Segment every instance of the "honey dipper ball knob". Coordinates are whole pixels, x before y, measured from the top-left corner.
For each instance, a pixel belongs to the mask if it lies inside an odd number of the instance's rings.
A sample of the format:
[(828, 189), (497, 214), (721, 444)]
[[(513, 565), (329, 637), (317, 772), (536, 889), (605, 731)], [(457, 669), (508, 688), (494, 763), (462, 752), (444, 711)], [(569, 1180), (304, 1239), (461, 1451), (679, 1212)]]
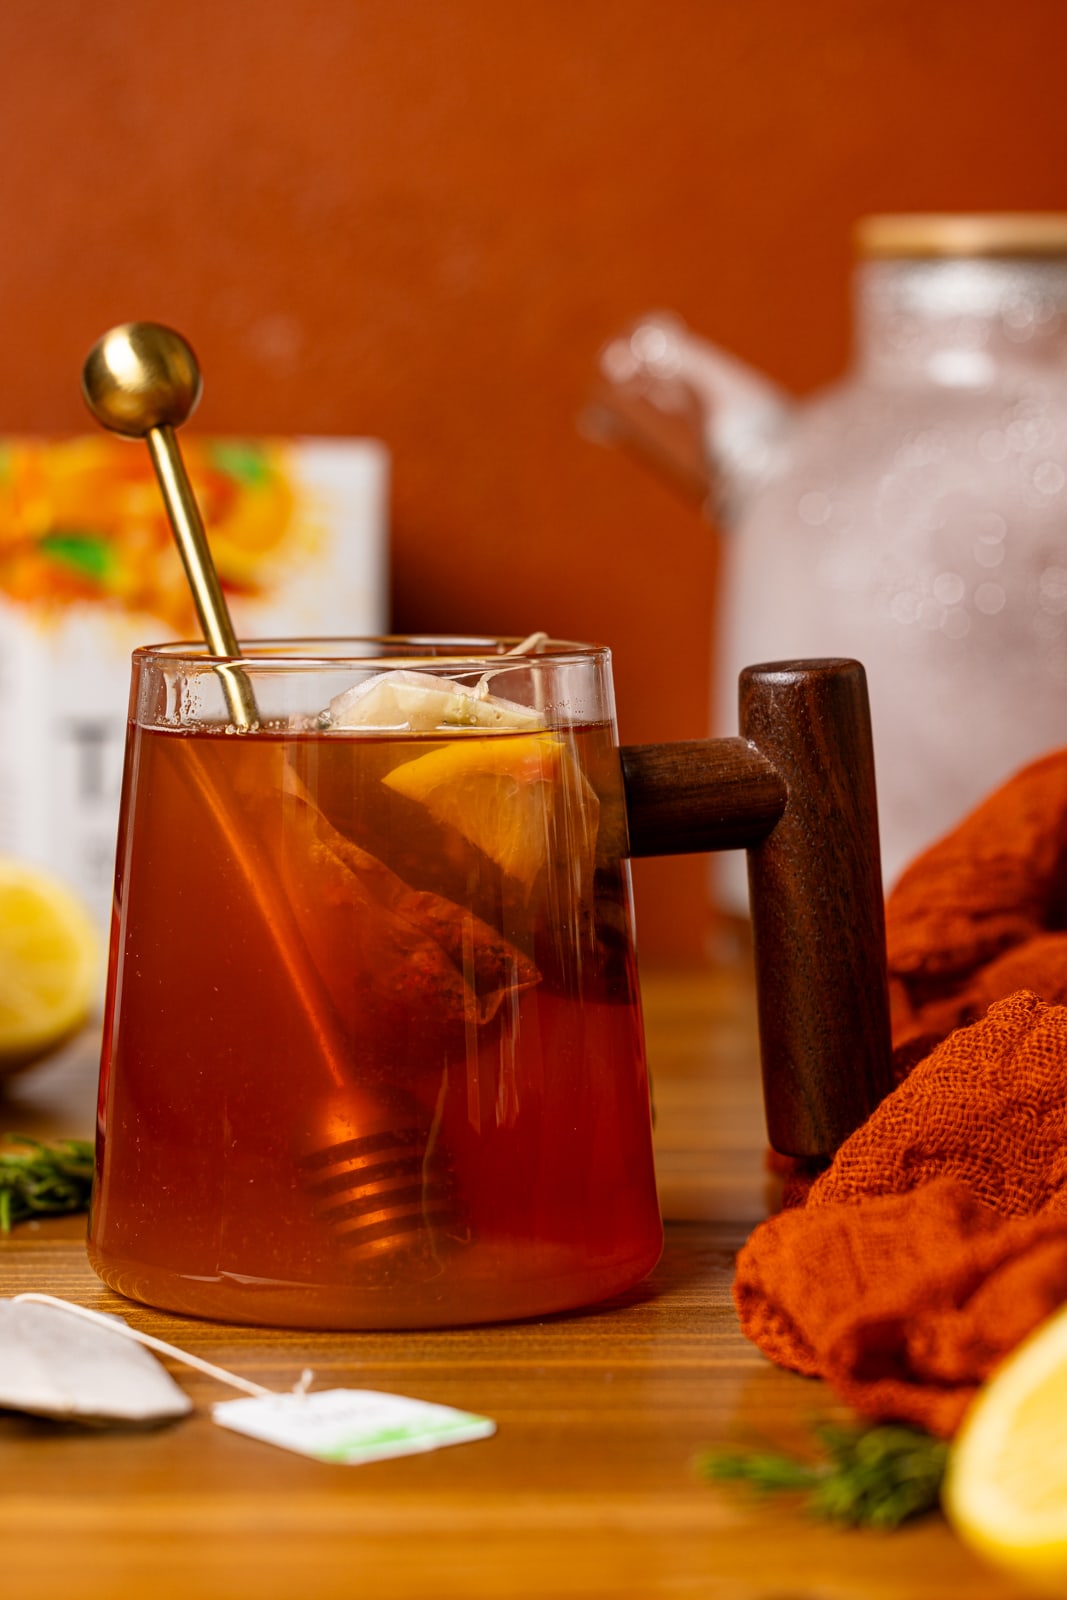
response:
[(112, 328), (97, 341), (85, 361), (82, 378), (83, 394), (92, 413), (105, 428), (128, 437), (142, 437), (161, 425), (179, 426), (193, 413), (199, 400), (202, 386), (197, 359), (187, 342), (171, 329), (155, 323), (131, 322)]

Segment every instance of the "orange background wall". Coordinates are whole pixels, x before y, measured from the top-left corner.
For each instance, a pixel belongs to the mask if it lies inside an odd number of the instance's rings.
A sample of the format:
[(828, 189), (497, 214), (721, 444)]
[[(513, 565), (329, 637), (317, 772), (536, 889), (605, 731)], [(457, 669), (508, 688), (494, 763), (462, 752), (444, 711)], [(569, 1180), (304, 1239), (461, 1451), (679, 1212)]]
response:
[[(847, 360), (849, 225), (869, 210), (1067, 208), (1067, 5), (1057, 0), (434, 0), (3, 0), (0, 69), (0, 315), (5, 343), (0, 432), (83, 428), (77, 377), (85, 350), (107, 325), (136, 316), (168, 321), (188, 333), (205, 367), (204, 431), (369, 433), (387, 440), (394, 459), (394, 626), (403, 629), (549, 631), (613, 644), (622, 733), (631, 742), (705, 733), (716, 535), (639, 466), (580, 437), (575, 424), (599, 344), (635, 313), (666, 305), (801, 392), (829, 379)], [(706, 946), (705, 871), (696, 860), (642, 864), (637, 876), (642, 957), (699, 959)]]

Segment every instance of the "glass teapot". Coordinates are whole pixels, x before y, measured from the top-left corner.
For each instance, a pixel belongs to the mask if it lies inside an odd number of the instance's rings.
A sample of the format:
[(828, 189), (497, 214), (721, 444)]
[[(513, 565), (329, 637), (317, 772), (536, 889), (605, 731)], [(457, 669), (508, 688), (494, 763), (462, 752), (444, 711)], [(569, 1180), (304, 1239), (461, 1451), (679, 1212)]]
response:
[[(723, 602), (716, 632), (717, 727), (730, 726), (736, 674), (743, 662), (783, 656), (846, 655), (863, 660), (870, 683), (884, 871), (890, 883), (908, 860), (1021, 763), (1064, 741), (1067, 680), (1067, 216), (872, 216), (859, 225), (855, 293), (857, 360), (844, 378), (802, 404), (668, 315), (646, 315), (600, 353), (600, 393), (590, 415), (600, 435), (634, 445), (687, 488), (696, 490), (730, 536), (724, 543)], [(721, 897), (732, 910), (744, 908), (744, 878), (725, 874)]]

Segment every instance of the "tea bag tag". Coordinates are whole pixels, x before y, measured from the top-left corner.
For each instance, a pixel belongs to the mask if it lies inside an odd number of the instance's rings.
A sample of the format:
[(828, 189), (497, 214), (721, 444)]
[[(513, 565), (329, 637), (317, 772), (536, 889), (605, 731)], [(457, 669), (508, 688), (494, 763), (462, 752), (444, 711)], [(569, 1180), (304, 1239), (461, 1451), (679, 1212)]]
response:
[(69, 1315), (61, 1306), (0, 1298), (0, 1407), (61, 1420), (94, 1423), (152, 1424), (186, 1416), (192, 1409), (191, 1401), (150, 1352), (128, 1338), (129, 1330), (120, 1317), (100, 1317), (90, 1321)]
[[(26, 1294), (0, 1302), (0, 1404), (39, 1414), (84, 1420), (157, 1421), (186, 1414), (193, 1408), (189, 1399), (148, 1352), (152, 1348), (225, 1384), (242, 1390), (252, 1398), (216, 1403), (212, 1409), (213, 1421), (233, 1431), (328, 1463), (353, 1464), (417, 1453), (487, 1437), (497, 1430), (492, 1420), (441, 1405), (377, 1391), (342, 1389), (308, 1393), (314, 1373), (307, 1368), (292, 1392), (279, 1394), (127, 1325), (123, 1320), (43, 1294)], [(21, 1337), (5, 1337), (5, 1319), (9, 1330), (20, 1323)]]
[(280, 1394), (216, 1403), (211, 1410), (214, 1420), (225, 1428), (329, 1463), (353, 1465), (428, 1451), (492, 1436), (497, 1426), (489, 1419), (434, 1403), (379, 1391), (338, 1389), (318, 1392)]

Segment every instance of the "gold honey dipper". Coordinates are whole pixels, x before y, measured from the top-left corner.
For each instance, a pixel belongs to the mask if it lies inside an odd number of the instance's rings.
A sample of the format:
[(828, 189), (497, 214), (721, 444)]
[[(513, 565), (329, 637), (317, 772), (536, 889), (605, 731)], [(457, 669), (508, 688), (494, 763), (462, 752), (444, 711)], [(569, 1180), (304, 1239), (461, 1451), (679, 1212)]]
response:
[[(316, 1102), (308, 1133), (296, 1152), (296, 1165), (318, 1216), (330, 1226), (350, 1261), (387, 1255), (424, 1243), (429, 1231), (454, 1226), (447, 1184), (428, 1156), (429, 1128), (413, 1097), (403, 1092), (371, 1093), (352, 1083), (331, 1004), (311, 961), (280, 884), (264, 869), (249, 862), (236, 820), (198, 774), (197, 781), (267, 926), (271, 928), (330, 1079), (330, 1090)], [(203, 386), (197, 360), (186, 340), (160, 324), (137, 322), (119, 325), (103, 335), (85, 360), (81, 387), (90, 411), (104, 427), (127, 438), (145, 438), (204, 634), (235, 726), (244, 733), (258, 728), (259, 718), (251, 682), (239, 664), (241, 653), (175, 432), (197, 407)]]
[[(207, 645), (215, 656), (235, 658), (240, 652), (193, 491), (184, 467), (175, 431), (197, 407), (203, 387), (195, 354), (181, 336), (164, 326), (148, 323), (126, 323), (110, 330), (95, 344), (84, 364), (82, 383), (84, 397), (95, 418), (106, 428), (123, 436), (146, 440)], [(246, 675), (224, 664), (219, 669), (233, 721), (246, 731), (259, 723), (255, 703)]]

